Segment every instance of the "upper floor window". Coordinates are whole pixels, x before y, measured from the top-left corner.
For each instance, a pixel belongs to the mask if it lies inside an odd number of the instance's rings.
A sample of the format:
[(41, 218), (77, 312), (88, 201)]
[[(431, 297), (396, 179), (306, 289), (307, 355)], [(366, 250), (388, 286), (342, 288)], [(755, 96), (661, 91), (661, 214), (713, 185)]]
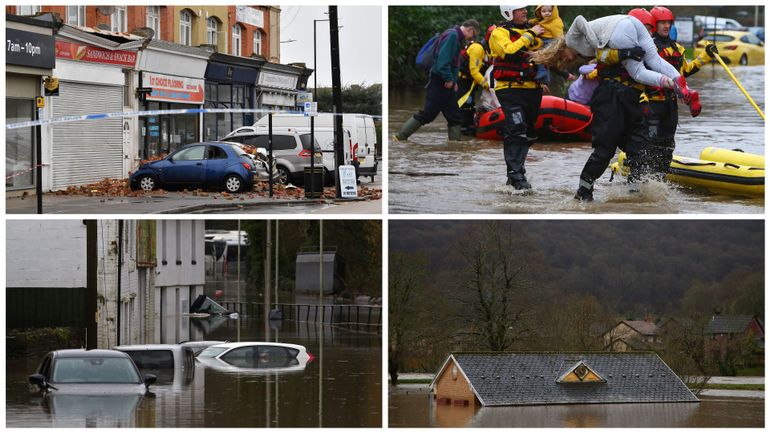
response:
[(18, 6), (16, 7), (17, 13), (17, 15), (22, 16), (27, 16), (34, 15), (40, 12), (41, 8), (40, 6), (22, 5), (23, 6)]
[(239, 25), (234, 25), (232, 29), (232, 54), (237, 56), (241, 56), (241, 42), (242, 30)]
[(127, 32), (127, 8), (124, 6), (116, 6), (114, 12), (111, 17), (111, 30), (114, 32)]
[(189, 11), (185, 10), (180, 13), (180, 43), (183, 45), (192, 45), (192, 15)]
[(67, 6), (67, 23), (74, 26), (86, 26), (86, 21), (85, 17), (86, 15), (86, 6)]
[(253, 53), (257, 55), (262, 55), (262, 36), (260, 31), (255, 29), (254, 31), (253, 38)]
[(150, 28), (154, 31), (153, 39), (160, 39), (160, 33), (161, 29), (160, 24), (160, 6), (146, 6), (146, 26)]
[(211, 17), (207, 19), (207, 44), (212, 45), (217, 45), (218, 25), (218, 21), (215, 17)]

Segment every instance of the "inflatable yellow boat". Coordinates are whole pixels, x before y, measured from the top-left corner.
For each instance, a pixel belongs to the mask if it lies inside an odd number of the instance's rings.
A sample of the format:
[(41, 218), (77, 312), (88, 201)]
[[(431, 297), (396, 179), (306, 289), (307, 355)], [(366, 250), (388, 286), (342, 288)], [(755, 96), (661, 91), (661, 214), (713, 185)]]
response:
[[(753, 197), (763, 197), (765, 179), (764, 156), (723, 149), (708, 147), (701, 152), (701, 159), (697, 159), (674, 156), (666, 179), (683, 185), (705, 188), (713, 192), (734, 195)], [(628, 169), (625, 165), (625, 153), (619, 153), (617, 162), (613, 163), (611, 167), (613, 172), (627, 175)]]

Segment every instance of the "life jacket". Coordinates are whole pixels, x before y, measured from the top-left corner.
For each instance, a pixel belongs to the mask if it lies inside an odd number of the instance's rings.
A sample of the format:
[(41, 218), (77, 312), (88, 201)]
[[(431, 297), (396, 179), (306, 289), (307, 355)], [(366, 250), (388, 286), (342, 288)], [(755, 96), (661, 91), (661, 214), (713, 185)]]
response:
[(635, 88), (639, 90), (643, 90), (646, 88), (641, 84), (637, 83), (630, 75), (622, 64), (620, 63), (610, 65), (602, 63), (598, 63), (596, 69), (598, 77), (604, 80), (614, 80), (619, 82), (624, 85)]
[[(537, 74), (537, 67), (529, 61), (529, 54), (524, 50), (520, 50), (512, 54), (508, 54), (503, 58), (494, 57), (493, 62), (494, 67), (493, 74), (494, 79), (498, 81), (509, 82), (517, 82), (534, 81)], [(514, 27), (508, 23), (500, 25), (509, 32), (511, 42), (516, 42), (527, 29), (521, 29)]]
[(681, 71), (683, 66), (684, 58), (678, 48), (678, 44), (670, 38), (664, 38), (656, 35), (653, 39), (656, 45), (659, 55), (674, 67), (677, 71)]
[(467, 51), (470, 46), (474, 44), (478, 44), (482, 46), (485, 54), (480, 71), (481, 75), (484, 75), (489, 66), (486, 56), (487, 49), (484, 45), (478, 42), (473, 42), (462, 49), (459, 56), (459, 62), (458, 67), (460, 75), (465, 78), (471, 78), (470, 69), (470, 60), (469, 55)]

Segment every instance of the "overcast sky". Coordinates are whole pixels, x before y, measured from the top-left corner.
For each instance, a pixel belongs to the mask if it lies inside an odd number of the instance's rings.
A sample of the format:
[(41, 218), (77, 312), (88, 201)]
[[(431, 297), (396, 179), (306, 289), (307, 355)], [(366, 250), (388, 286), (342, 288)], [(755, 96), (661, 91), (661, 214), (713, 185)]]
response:
[[(339, 32), (340, 48), (341, 76), (343, 85), (367, 83), (366, 84), (382, 83), (382, 8), (378, 6), (338, 6), (338, 17), (341, 28)], [(282, 6), (280, 41), (296, 40), (295, 42), (281, 43), (281, 63), (303, 62), (310, 68), (314, 68), (319, 87), (331, 85), (331, 67), (329, 37), (329, 22), (317, 22), (317, 68), (313, 64), (313, 19), (328, 19), (328, 6)], [(312, 88), (314, 78), (311, 74), (308, 86)]]

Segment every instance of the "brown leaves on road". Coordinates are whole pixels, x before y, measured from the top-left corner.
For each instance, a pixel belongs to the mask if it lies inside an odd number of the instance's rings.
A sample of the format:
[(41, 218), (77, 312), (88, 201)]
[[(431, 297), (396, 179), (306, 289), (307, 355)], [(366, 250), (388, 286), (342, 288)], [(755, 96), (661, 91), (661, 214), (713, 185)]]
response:
[[(132, 191), (129, 186), (128, 179), (118, 179), (106, 178), (100, 181), (85, 185), (71, 186), (53, 193), (58, 196), (110, 197), (145, 197), (162, 195), (167, 197), (169, 192), (161, 189), (152, 191)], [(231, 200), (237, 199), (241, 201), (269, 196), (269, 182), (257, 182), (252, 190), (236, 194), (224, 192), (210, 192), (202, 189), (190, 190), (184, 189), (176, 193), (185, 196)], [(298, 187), (289, 187), (279, 184), (273, 184), (273, 199), (287, 199), (300, 200), (305, 198), (305, 189)], [(382, 198), (382, 191), (378, 189), (371, 189), (364, 186), (358, 186), (359, 197), (368, 200), (378, 200)], [(323, 199), (334, 199), (336, 190), (332, 187), (326, 187), (323, 192)]]

